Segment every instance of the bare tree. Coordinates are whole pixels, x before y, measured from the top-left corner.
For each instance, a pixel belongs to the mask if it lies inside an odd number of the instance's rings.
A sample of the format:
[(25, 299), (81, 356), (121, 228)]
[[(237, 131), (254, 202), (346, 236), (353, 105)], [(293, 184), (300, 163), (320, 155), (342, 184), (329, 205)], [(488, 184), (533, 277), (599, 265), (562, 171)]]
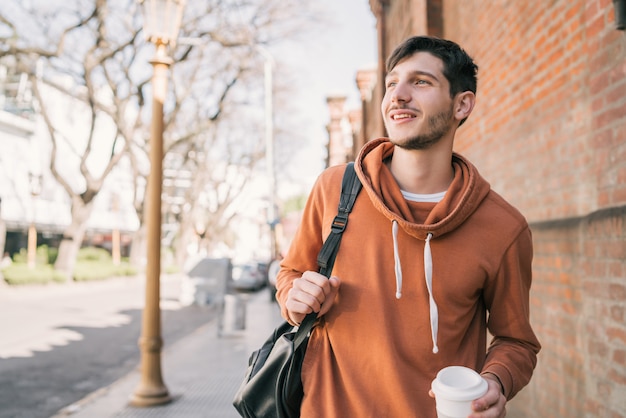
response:
[[(70, 276), (93, 208), (93, 203), (107, 178), (123, 159), (128, 159), (135, 188), (137, 214), (142, 224), (145, 177), (148, 170), (146, 133), (150, 110), (145, 99), (149, 91), (151, 47), (141, 37), (141, 20), (134, 0), (77, 0), (71, 1), (5, 0), (0, 7), (0, 58), (11, 57), (22, 72), (29, 74), (41, 113), (51, 140), (50, 172), (65, 191), (71, 203), (72, 223), (64, 232), (55, 267)], [(234, 187), (221, 201), (223, 208), (215, 211), (214, 229), (227, 224), (227, 206), (260, 156), (259, 149), (246, 143), (236, 146), (241, 134), (228, 139), (229, 146), (216, 146), (227, 154), (208, 157), (214, 143), (209, 140), (218, 130), (213, 126), (224, 117), (247, 118), (242, 112), (250, 110), (258, 97), (250, 94), (251, 82), (258, 69), (254, 56), (254, 44), (268, 45), (296, 34), (311, 17), (304, 3), (294, 0), (207, 0), (189, 2), (180, 35), (194, 42), (181, 42), (173, 52), (175, 64), (172, 70), (173, 80), (165, 107), (166, 116), (164, 137), (166, 152), (182, 156), (183, 164), (172, 168), (189, 167), (202, 175), (204, 186), (217, 182)], [(60, 125), (58, 96), (80, 102), (85, 129), (78, 141)], [(228, 161), (227, 166), (246, 167), (237, 171), (242, 178), (229, 184), (208, 168), (212, 161)], [(99, 156), (106, 155), (105, 162), (96, 168), (91, 164), (97, 147)], [(69, 161), (58, 151), (62, 148), (70, 150), (76, 159)], [(257, 135), (255, 143), (261, 143), (260, 129), (244, 136), (247, 140)], [(193, 214), (196, 201), (190, 197), (191, 206), (183, 214)], [(109, 147), (106, 153), (101, 152), (103, 142)], [(166, 157), (166, 163), (182, 160)], [(144, 247), (140, 242), (133, 247)], [(190, 191), (197, 192), (198, 185)]]

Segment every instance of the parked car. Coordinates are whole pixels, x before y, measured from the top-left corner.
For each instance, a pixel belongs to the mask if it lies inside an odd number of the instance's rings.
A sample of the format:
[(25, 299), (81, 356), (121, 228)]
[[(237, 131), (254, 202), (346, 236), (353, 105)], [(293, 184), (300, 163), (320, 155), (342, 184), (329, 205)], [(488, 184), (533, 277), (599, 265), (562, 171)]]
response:
[(233, 286), (235, 290), (242, 291), (258, 291), (266, 285), (266, 278), (265, 276), (256, 263), (248, 263), (244, 264), (234, 264), (232, 271)]

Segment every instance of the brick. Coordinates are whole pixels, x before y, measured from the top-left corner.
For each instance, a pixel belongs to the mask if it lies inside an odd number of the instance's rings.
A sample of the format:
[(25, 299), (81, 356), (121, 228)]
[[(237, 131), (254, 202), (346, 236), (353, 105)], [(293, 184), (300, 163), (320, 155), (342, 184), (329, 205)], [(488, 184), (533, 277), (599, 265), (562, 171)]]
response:
[(577, 305), (571, 302), (566, 301), (561, 304), (561, 309), (566, 313), (572, 315), (579, 313), (579, 309)]
[(610, 315), (613, 320), (617, 322), (624, 322), (625, 318), (625, 306), (621, 305), (614, 305), (610, 307)]
[[(612, 278), (617, 278), (624, 277), (625, 269), (625, 263), (622, 261), (608, 261), (607, 264), (607, 275)], [(625, 287), (617, 284), (615, 286), (616, 293), (613, 296), (615, 300), (626, 300), (624, 292)]]
[(589, 414), (592, 416), (597, 417), (603, 416), (603, 413), (604, 409), (601, 403), (595, 400), (589, 399), (587, 399), (584, 410)]
[(590, 341), (589, 344), (588, 351), (589, 355), (594, 355), (602, 357), (606, 357), (609, 351), (609, 347), (605, 344), (603, 342), (597, 341)]
[(626, 376), (623, 372), (623, 370), (619, 372), (616, 368), (611, 368), (608, 373), (608, 378), (613, 382), (621, 386), (626, 386)]
[(609, 339), (609, 341), (613, 341), (617, 340), (621, 342), (622, 344), (626, 344), (626, 331), (624, 328), (610, 327), (606, 329), (606, 334)]
[(622, 349), (618, 349), (613, 352), (613, 354), (612, 361), (617, 364), (624, 366), (626, 366), (626, 350)]
[(603, 381), (599, 381), (597, 385), (597, 390), (598, 398), (602, 400), (606, 400), (611, 396), (612, 390), (612, 385), (609, 383)]
[(619, 205), (620, 203), (626, 201), (626, 188), (621, 188), (621, 187), (612, 191), (610, 200), (609, 204), (611, 204), (615, 206)]
[[(602, 96), (607, 105), (623, 105), (626, 97), (626, 83), (614, 83), (610, 91), (605, 95)], [(626, 77), (623, 73), (620, 77)]]

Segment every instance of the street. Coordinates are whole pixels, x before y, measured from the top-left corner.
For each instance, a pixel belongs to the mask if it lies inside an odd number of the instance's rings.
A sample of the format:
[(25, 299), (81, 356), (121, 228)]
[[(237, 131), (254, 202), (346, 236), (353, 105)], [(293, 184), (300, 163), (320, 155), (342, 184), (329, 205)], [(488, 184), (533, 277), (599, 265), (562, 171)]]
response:
[[(110, 279), (98, 282), (59, 285), (11, 287), (0, 285), (0, 418), (46, 418), (52, 416), (62, 408), (119, 379), (137, 367), (140, 357), (137, 342), (141, 332), (141, 322), (145, 283), (142, 277)], [(162, 332), (165, 350), (177, 340), (189, 334), (215, 317), (213, 306), (182, 306), (179, 302), (184, 276), (167, 276), (162, 279), (161, 288)]]

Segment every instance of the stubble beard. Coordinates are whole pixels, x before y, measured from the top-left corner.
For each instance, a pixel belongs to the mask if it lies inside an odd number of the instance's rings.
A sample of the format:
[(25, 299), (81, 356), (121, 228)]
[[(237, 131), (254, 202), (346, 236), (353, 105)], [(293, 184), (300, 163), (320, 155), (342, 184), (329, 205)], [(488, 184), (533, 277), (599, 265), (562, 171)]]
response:
[(436, 144), (449, 132), (452, 127), (452, 122), (453, 110), (451, 109), (448, 111), (441, 112), (427, 119), (428, 131), (414, 136), (407, 137), (403, 139), (394, 138), (390, 138), (391, 142), (398, 147), (408, 150), (424, 150), (428, 149)]

